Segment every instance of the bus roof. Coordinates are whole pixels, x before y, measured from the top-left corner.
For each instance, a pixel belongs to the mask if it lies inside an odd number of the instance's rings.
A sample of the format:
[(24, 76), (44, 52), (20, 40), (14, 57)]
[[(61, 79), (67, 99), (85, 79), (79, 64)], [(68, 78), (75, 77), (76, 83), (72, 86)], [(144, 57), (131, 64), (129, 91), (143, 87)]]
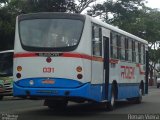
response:
[(4, 53), (14, 52), (14, 50), (3, 50), (5, 51), (0, 51), (0, 55), (2, 53)]
[(120, 29), (116, 27), (101, 21), (90, 16), (86, 15), (91, 21), (95, 23), (104, 27), (105, 28), (112, 30), (116, 32), (124, 35), (136, 40), (140, 42), (142, 42), (146, 44), (148, 44), (148, 42), (147, 41), (132, 34)]

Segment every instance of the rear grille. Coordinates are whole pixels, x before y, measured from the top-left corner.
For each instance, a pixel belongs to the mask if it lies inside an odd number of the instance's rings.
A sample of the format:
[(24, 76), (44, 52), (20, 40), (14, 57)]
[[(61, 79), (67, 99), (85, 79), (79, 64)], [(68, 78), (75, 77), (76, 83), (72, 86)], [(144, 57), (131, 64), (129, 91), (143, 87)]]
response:
[(12, 92), (12, 87), (11, 83), (6, 83), (4, 84), (5, 92)]

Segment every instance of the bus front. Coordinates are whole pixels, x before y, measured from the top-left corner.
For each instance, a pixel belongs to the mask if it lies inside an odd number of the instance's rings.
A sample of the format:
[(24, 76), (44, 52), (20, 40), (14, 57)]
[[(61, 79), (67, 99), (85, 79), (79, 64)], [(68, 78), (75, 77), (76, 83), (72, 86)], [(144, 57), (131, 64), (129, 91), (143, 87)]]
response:
[[(90, 71), (90, 57), (86, 52), (80, 53), (77, 50), (81, 41), (84, 28), (85, 20), (85, 16), (81, 15), (61, 13), (38, 13), (34, 14), (21, 15), (17, 17), (16, 28), (15, 42), (14, 65), (14, 96), (22, 97), (37, 98), (42, 98), (46, 99), (48, 106), (54, 106), (48, 98), (50, 98), (55, 101), (59, 101), (54, 103), (58, 104), (61, 99), (64, 104), (64, 99), (76, 100), (76, 98), (92, 99), (92, 96), (87, 95), (88, 85), (90, 81), (90, 76), (85, 76), (85, 70)], [(83, 67), (85, 67), (84, 63), (88, 63), (89, 69)]]

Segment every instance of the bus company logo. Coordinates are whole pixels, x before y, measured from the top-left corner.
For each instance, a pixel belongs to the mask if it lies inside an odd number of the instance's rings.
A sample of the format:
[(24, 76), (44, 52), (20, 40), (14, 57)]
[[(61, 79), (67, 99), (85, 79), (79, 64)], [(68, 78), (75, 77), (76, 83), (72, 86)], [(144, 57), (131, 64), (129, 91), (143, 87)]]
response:
[(135, 67), (127, 66), (121, 66), (122, 72), (121, 73), (121, 77), (124, 79), (134, 79), (135, 77), (134, 78), (135, 71)]

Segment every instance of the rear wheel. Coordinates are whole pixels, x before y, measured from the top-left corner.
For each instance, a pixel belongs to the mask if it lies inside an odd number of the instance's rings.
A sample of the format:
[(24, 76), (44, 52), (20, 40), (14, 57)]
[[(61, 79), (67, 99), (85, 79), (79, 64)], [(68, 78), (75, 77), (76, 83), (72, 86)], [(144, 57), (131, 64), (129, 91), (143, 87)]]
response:
[(114, 110), (115, 108), (115, 107), (116, 93), (114, 87), (112, 87), (111, 98), (109, 102), (108, 101), (106, 105), (108, 106), (106, 106), (108, 110)]
[(140, 103), (142, 102), (143, 91), (142, 88), (139, 88), (139, 96), (135, 98), (135, 103), (139, 104)]
[(56, 109), (60, 110), (65, 109), (67, 107), (68, 101), (64, 100), (45, 100), (45, 105), (49, 107), (47, 108), (53, 109), (55, 109), (58, 110)]
[(3, 96), (0, 96), (0, 100), (4, 99), (3, 98)]

